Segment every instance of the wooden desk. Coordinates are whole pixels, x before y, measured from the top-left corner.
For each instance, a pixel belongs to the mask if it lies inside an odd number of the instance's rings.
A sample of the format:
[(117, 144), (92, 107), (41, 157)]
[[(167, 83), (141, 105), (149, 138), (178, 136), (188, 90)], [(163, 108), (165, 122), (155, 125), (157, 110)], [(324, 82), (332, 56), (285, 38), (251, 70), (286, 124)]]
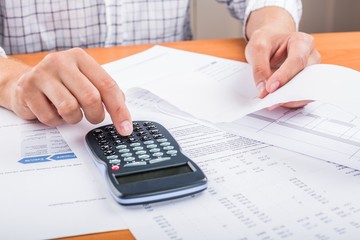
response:
[[(314, 34), (316, 48), (318, 49), (322, 56), (322, 63), (336, 64), (352, 68), (360, 71), (360, 32), (348, 32), (346, 33), (336, 33)], [(245, 61), (244, 51), (245, 45), (245, 41), (242, 39), (226, 39), (222, 40), (203, 40), (169, 43), (159, 44), (161, 45), (194, 52), (203, 53), (215, 56), (241, 61)], [(102, 64), (122, 58), (133, 54), (138, 53), (151, 47), (153, 45), (141, 45), (137, 46), (100, 48), (87, 49), (86, 51), (98, 61), (98, 63)], [(12, 57), (16, 58), (30, 65), (36, 65), (47, 53), (37, 53), (35, 54), (29, 54), (13, 55)]]
[[(360, 32), (350, 32), (346, 33), (313, 34), (316, 47), (322, 56), (322, 63), (335, 64), (352, 68), (360, 71)], [(246, 44), (243, 39), (226, 39), (222, 40), (202, 40), (182, 42), (159, 44), (161, 45), (194, 52), (202, 53), (235, 60), (245, 61), (244, 50)], [(140, 45), (138, 46), (100, 48), (86, 49), (87, 52), (97, 60), (100, 65), (106, 63), (146, 50), (153, 45)], [(83, 240), (88, 239), (135, 239), (131, 233), (127, 230), (95, 234), (66, 238), (65, 239)], [(47, 53), (30, 54), (14, 55), (12, 57), (31, 65), (36, 65)]]

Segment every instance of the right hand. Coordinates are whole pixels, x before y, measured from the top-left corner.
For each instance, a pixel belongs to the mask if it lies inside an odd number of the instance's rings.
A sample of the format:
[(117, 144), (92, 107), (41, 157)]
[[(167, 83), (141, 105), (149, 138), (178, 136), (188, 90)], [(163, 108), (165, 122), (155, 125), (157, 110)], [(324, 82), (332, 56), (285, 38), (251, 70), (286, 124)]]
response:
[(41, 122), (50, 126), (56, 126), (64, 122), (72, 124), (78, 123), (82, 118), (84, 113), (87, 120), (94, 124), (102, 122), (105, 116), (104, 106), (109, 113), (116, 128), (121, 135), (129, 135), (132, 131), (132, 122), (130, 114), (125, 103), (125, 96), (117, 84), (93, 58), (80, 48), (74, 48), (66, 51), (52, 53), (48, 54), (39, 64), (25, 72), (21, 77), (11, 82), (10, 87), (10, 108), (20, 117), (28, 120), (37, 118)]

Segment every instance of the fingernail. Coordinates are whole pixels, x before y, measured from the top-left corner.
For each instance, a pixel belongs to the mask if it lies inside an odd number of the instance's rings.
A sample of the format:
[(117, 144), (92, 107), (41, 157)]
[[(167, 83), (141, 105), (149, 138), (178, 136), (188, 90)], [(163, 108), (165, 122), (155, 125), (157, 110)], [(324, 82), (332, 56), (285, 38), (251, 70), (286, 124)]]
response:
[(262, 82), (259, 82), (256, 87), (257, 87), (259, 97), (261, 94), (262, 94), (265, 89), (265, 84), (262, 80)]
[(131, 134), (133, 130), (133, 127), (130, 121), (126, 120), (120, 123), (120, 134), (124, 136), (127, 136)]
[(279, 85), (280, 87), (280, 83), (281, 82), (277, 81), (273, 83), (272, 83), (270, 87), (270, 91), (269, 92), (271, 93), (278, 89)]

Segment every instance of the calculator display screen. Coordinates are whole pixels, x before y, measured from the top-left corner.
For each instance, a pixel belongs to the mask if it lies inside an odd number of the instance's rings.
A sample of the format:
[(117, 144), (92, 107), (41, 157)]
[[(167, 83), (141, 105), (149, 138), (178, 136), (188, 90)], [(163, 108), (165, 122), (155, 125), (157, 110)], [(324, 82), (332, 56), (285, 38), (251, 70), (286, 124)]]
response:
[(124, 184), (142, 181), (159, 178), (176, 175), (193, 172), (193, 171), (187, 163), (186, 165), (182, 165), (173, 167), (165, 168), (154, 170), (149, 170), (151, 171), (137, 173), (123, 176), (115, 176), (117, 180), (120, 184)]

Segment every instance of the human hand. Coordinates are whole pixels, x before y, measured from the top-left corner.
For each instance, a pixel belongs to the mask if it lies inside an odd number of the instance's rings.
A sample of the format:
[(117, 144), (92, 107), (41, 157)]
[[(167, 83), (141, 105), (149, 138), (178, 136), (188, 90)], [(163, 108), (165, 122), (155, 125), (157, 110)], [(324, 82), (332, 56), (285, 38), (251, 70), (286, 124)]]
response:
[[(320, 62), (320, 53), (315, 49), (312, 35), (301, 32), (296, 32), (293, 27), (287, 27), (293, 25), (292, 20), (287, 16), (281, 13), (282, 9), (269, 8), (263, 10), (272, 10), (276, 15), (270, 16), (274, 23), (278, 20), (279, 24), (271, 24), (255, 14), (259, 13), (254, 11), (253, 22), (249, 23), (249, 28), (256, 29), (251, 32), (251, 36), (245, 50), (246, 59), (252, 66), (254, 79), (259, 93), (259, 97), (263, 98), (270, 93), (272, 93), (284, 85), (308, 65), (315, 64)], [(306, 105), (310, 101), (299, 101), (295, 102), (280, 104), (281, 106), (294, 108)], [(281, 21), (278, 16), (282, 16)]]
[(25, 72), (17, 79), (11, 81), (10, 88), (10, 104), (9, 108), (14, 111), (17, 115), (25, 119), (33, 119), (37, 118), (40, 122), (50, 126), (56, 126), (64, 122), (74, 124), (80, 121), (84, 114), (88, 121), (94, 124), (102, 122), (105, 116), (104, 106), (109, 113), (116, 128), (121, 135), (129, 135), (132, 131), (132, 122), (130, 114), (125, 104), (125, 98), (123, 93), (116, 83), (96, 61), (84, 51), (79, 48), (74, 48), (66, 51), (51, 53), (46, 56), (39, 64)]

